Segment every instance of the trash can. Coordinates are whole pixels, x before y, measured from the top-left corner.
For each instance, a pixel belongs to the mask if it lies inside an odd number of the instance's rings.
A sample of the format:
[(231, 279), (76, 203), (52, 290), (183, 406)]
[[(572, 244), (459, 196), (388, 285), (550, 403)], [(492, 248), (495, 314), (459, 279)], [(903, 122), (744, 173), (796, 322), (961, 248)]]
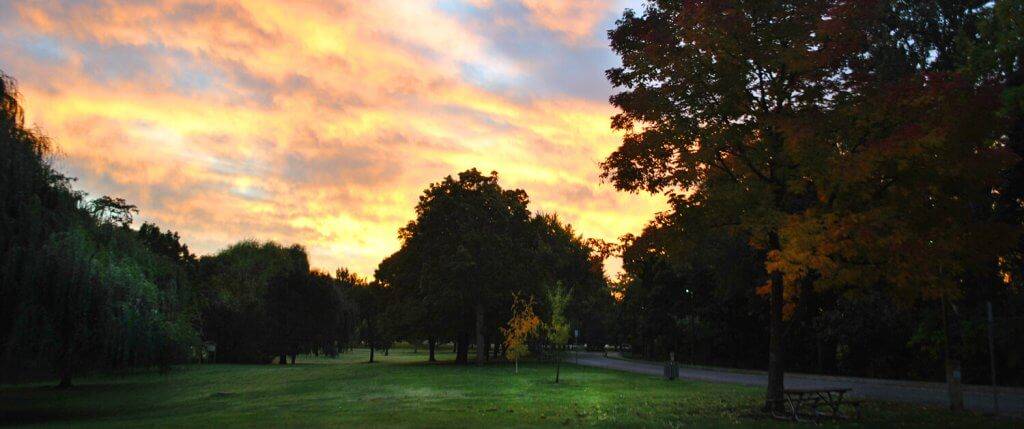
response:
[(676, 380), (679, 376), (679, 368), (677, 363), (670, 361), (665, 364), (663, 371), (663, 375), (666, 380)]

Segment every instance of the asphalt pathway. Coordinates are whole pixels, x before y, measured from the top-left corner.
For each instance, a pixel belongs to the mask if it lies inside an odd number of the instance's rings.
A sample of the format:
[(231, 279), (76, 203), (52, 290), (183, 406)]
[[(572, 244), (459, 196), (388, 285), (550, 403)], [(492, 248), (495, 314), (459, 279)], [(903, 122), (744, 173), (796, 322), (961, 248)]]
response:
[[(948, 395), (945, 383), (917, 382), (851, 377), (842, 377), (786, 373), (784, 386), (789, 389), (849, 388), (853, 390), (847, 396), (867, 399), (940, 405), (948, 405)], [(758, 386), (767, 386), (767, 376), (765, 372), (706, 367), (680, 366), (680, 379)], [(652, 362), (605, 357), (598, 352), (579, 352), (578, 363), (583, 365), (657, 376), (662, 376), (663, 364)], [(993, 410), (992, 387), (968, 385), (964, 387), (964, 403), (968, 410), (989, 413)], [(1024, 389), (1014, 388), (1000, 388), (998, 400), (1000, 414), (1024, 415)], [(571, 353), (567, 360), (574, 361), (576, 357)]]

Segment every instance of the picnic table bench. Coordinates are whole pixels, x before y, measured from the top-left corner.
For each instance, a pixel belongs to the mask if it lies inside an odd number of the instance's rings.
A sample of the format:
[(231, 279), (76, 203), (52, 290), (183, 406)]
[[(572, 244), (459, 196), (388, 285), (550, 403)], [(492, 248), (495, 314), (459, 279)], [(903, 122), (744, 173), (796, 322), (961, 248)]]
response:
[(860, 401), (846, 399), (845, 395), (852, 389), (846, 388), (831, 388), (827, 389), (784, 389), (781, 403), (771, 407), (773, 418), (800, 421), (808, 419), (818, 421), (824, 418), (835, 419), (848, 419), (851, 417), (842, 411), (843, 407), (852, 408), (856, 417), (860, 418)]

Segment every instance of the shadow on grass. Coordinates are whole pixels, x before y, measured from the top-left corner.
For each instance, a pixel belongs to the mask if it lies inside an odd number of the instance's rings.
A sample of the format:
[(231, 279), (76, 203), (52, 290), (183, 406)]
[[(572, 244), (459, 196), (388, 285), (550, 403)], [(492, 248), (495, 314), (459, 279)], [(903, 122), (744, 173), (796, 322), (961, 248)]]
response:
[(100, 393), (141, 387), (153, 384), (152, 382), (142, 381), (113, 381), (109, 382), (76, 384), (69, 388), (61, 388), (56, 386), (57, 383), (22, 385), (12, 385), (0, 386), (0, 400), (6, 401), (15, 398), (22, 398), (26, 395), (67, 394)]
[(36, 424), (67, 422), (114, 417), (117, 413), (111, 412), (76, 410), (72, 411), (68, 410), (42, 409), (28, 409), (17, 407), (14, 409), (5, 409), (6, 407), (0, 409), (0, 413), (3, 417), (0, 421), (0, 427)]
[(84, 398), (136, 389), (143, 389), (153, 384), (146, 382), (106, 382), (75, 385), (69, 388), (59, 388), (51, 384), (20, 386), (6, 386), (0, 392), (0, 426), (11, 426), (33, 424), (66, 422), (82, 420), (107, 418), (138, 409), (148, 409), (149, 405), (139, 405), (134, 407), (94, 408), (77, 407), (74, 403)]

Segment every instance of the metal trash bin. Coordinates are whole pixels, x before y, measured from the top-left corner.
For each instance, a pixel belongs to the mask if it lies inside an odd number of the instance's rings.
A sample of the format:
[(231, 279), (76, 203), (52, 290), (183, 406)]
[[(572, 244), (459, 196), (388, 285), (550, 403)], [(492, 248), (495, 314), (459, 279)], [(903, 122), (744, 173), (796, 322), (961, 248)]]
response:
[(666, 363), (663, 369), (663, 375), (666, 380), (674, 380), (678, 379), (679, 375), (679, 367), (677, 363), (671, 361)]

